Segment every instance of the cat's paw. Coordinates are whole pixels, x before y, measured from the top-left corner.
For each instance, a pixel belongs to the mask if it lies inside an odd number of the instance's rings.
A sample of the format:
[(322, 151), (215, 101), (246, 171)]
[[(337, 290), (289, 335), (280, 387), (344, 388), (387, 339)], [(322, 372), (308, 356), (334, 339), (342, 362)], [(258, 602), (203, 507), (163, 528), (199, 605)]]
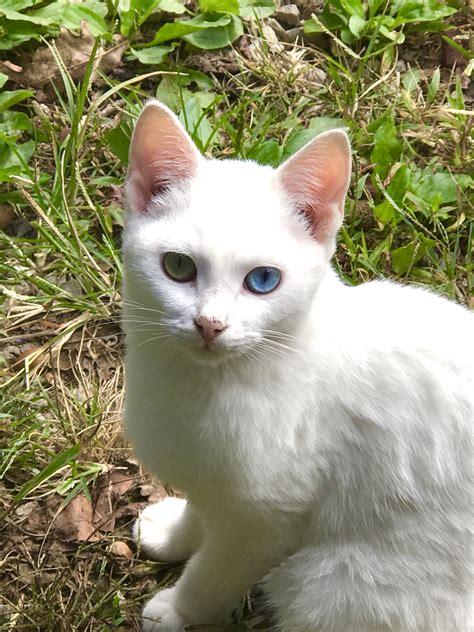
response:
[(143, 632), (183, 632), (185, 627), (191, 623), (178, 613), (174, 606), (174, 600), (175, 588), (169, 588), (158, 592), (145, 606), (142, 615), (142, 628)]
[(133, 529), (133, 537), (139, 548), (150, 558), (161, 561), (174, 562), (184, 561), (191, 554), (188, 530), (184, 524), (183, 518), (186, 507), (186, 500), (177, 498), (169, 497), (145, 508), (135, 523)]

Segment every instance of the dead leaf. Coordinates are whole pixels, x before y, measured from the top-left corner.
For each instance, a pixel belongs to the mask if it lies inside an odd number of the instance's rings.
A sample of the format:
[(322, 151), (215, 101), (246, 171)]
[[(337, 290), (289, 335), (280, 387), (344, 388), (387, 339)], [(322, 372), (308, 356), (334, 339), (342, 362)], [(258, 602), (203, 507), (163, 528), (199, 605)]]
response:
[(134, 485), (135, 478), (126, 472), (117, 468), (113, 468), (99, 476), (91, 492), (92, 496), (92, 503), (82, 494), (77, 495), (58, 515), (54, 524), (55, 531), (65, 540), (82, 541), (96, 541), (102, 538), (101, 532), (111, 532), (115, 527), (118, 500)]
[(79, 494), (71, 500), (65, 508), (58, 515), (54, 523), (54, 528), (58, 535), (65, 540), (82, 541), (97, 541), (101, 537), (93, 523), (93, 518), (94, 514), (92, 505), (88, 499), (83, 494)]
[(115, 526), (116, 511), (118, 499), (122, 496), (131, 488), (134, 483), (135, 479), (125, 472), (118, 469), (112, 469), (98, 477), (96, 485), (94, 489), (94, 508), (93, 523), (98, 530), (105, 531), (112, 531)]
[(13, 207), (9, 204), (0, 204), (0, 230), (6, 229), (11, 223), (15, 217), (15, 213)]
[[(58, 81), (58, 86), (62, 84), (61, 73), (52, 50), (49, 46), (45, 45), (38, 48), (30, 59), (22, 63), (22, 67), (4, 63), (0, 65), (0, 69), (19, 85), (36, 89), (42, 89), (49, 85), (51, 81)], [(86, 22), (81, 22), (81, 33), (76, 33), (61, 27), (60, 36), (52, 42), (74, 82), (82, 79), (95, 43), (95, 39), (91, 33)], [(97, 49), (95, 69), (100, 68), (105, 74), (121, 63), (121, 59), (129, 41), (121, 35), (115, 35), (110, 47), (105, 49), (101, 46)]]
[(143, 502), (134, 502), (136, 503), (131, 503), (118, 508), (115, 514), (116, 519), (129, 518), (136, 518), (140, 512), (144, 510), (149, 503)]

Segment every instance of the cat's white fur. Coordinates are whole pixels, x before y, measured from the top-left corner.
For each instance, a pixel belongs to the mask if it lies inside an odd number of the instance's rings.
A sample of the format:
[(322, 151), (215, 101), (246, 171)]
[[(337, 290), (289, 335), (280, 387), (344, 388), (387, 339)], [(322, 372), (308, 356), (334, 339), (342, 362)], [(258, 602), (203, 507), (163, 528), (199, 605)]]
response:
[[(161, 591), (144, 607), (144, 631), (177, 632), (192, 623), (219, 623), (255, 581), (261, 580), (282, 632), (467, 632), (474, 629), (470, 588), (471, 538), (471, 426), (474, 410), (474, 370), (473, 317), (467, 310), (427, 291), (388, 282), (372, 282), (356, 287), (346, 287), (328, 267), (351, 166), (345, 133), (336, 130), (320, 137), (278, 171), (248, 162), (206, 160), (200, 157), (174, 115), (158, 102), (149, 103), (134, 135), (127, 186), (128, 206), (124, 244), (126, 278), (124, 316), (127, 344), (126, 429), (139, 459), (150, 472), (182, 491), (188, 500), (167, 499), (144, 510), (134, 532), (143, 550), (156, 559), (177, 560), (191, 556), (176, 586)], [(310, 177), (319, 182), (315, 195), (329, 214), (317, 235), (293, 206), (300, 186), (303, 196)], [(242, 287), (246, 272), (259, 265), (274, 265), (283, 271), (282, 285), (269, 295), (253, 295)], [(199, 274), (193, 283), (176, 283), (165, 276), (159, 258), (167, 251), (185, 252), (195, 260)], [(206, 349), (192, 319), (203, 314), (228, 326)]]

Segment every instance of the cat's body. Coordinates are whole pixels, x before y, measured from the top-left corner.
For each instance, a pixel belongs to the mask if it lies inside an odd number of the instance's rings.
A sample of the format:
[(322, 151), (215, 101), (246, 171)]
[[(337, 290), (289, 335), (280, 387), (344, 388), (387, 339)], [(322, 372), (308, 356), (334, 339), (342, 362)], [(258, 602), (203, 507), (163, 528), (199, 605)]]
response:
[[(474, 414), (474, 368), (473, 317), (466, 310), (425, 291), (380, 281), (347, 288), (328, 268), (339, 218), (331, 223), (348, 184), (344, 172), (333, 186), (326, 218), (313, 224), (323, 237), (315, 241), (307, 225), (292, 216), (273, 170), (248, 163), (200, 162), (197, 174), (173, 187), (167, 169), (167, 189), (154, 199), (149, 176), (134, 175), (154, 162), (133, 154), (128, 186), (130, 210), (124, 245), (126, 271), (124, 325), (128, 337), (126, 427), (139, 459), (150, 472), (181, 490), (189, 501), (169, 500), (147, 509), (138, 524), (136, 535), (146, 552), (161, 559), (182, 559), (193, 555), (176, 587), (159, 592), (144, 610), (145, 630), (177, 632), (189, 623), (217, 623), (255, 581), (261, 580), (284, 632), (469, 632), (473, 625), (469, 594), (471, 551), (471, 425)], [(191, 283), (174, 282), (163, 274), (153, 256), (170, 251), (191, 254), (199, 274)], [(284, 270), (279, 287), (264, 297), (239, 290), (246, 272), (259, 264)], [(169, 111), (153, 104), (147, 108), (149, 124), (165, 126), (167, 137), (193, 152)], [(221, 328), (203, 343), (193, 322), (201, 313)], [(332, 165), (345, 157), (342, 136), (338, 131), (318, 159), (333, 152)], [(158, 158), (173, 170), (172, 153), (178, 151), (170, 144)], [(290, 163), (290, 190), (303, 166)], [(277, 175), (282, 182), (289, 174), (282, 167)], [(317, 192), (318, 205), (324, 206), (324, 192)], [(145, 137), (139, 128), (133, 143)]]

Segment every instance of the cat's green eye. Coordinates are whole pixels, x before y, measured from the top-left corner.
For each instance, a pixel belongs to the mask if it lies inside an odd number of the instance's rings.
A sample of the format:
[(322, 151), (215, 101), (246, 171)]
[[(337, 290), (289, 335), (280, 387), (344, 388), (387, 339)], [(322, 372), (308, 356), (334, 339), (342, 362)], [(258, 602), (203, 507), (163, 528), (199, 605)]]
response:
[(195, 279), (197, 272), (196, 267), (192, 259), (188, 256), (182, 253), (172, 252), (166, 252), (162, 259), (162, 266), (164, 271), (168, 277), (177, 282), (189, 282)]

